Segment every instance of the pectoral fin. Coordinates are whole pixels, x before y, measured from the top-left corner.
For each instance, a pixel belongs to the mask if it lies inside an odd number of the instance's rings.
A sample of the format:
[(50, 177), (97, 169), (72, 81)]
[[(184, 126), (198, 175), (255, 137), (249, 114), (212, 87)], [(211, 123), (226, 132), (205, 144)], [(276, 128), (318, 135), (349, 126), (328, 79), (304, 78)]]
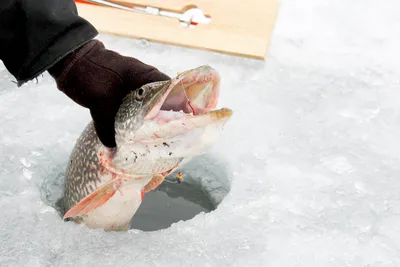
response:
[(141, 196), (141, 200), (143, 200), (145, 196), (146, 193), (155, 189), (163, 182), (165, 178), (164, 176), (160, 174), (155, 174), (157, 175), (153, 175), (151, 180), (146, 184), (140, 192)]
[(103, 205), (116, 193), (117, 187), (118, 179), (113, 179), (103, 185), (87, 196), (69, 210), (66, 213), (63, 218), (64, 219), (81, 215), (88, 213)]
[(149, 182), (143, 189), (144, 193), (146, 193), (155, 189), (164, 181), (164, 176), (160, 174), (155, 174), (157, 175), (153, 175), (152, 179)]

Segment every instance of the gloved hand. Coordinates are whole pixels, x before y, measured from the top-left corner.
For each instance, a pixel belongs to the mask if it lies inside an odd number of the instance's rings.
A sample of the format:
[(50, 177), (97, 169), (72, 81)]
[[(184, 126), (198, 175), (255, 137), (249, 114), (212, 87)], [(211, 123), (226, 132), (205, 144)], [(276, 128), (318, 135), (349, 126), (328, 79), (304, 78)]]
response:
[(103, 43), (97, 40), (92, 40), (68, 55), (48, 70), (50, 74), (55, 80), (58, 88), (74, 101), (80, 105), (89, 109), (92, 117), (97, 134), (101, 142), (107, 147), (111, 148), (116, 147), (114, 123), (116, 114), (123, 98), (131, 91), (137, 89), (143, 85), (152, 82), (166, 80), (171, 78), (153, 67), (133, 58), (123, 56), (113, 51), (108, 50), (104, 47)]

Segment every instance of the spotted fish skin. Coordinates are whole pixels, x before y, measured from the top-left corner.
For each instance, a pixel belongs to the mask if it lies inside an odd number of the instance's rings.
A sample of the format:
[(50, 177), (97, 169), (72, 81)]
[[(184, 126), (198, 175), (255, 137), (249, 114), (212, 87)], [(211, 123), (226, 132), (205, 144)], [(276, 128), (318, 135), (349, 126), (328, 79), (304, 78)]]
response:
[(95, 189), (106, 181), (107, 177), (101, 174), (102, 167), (100, 164), (98, 157), (98, 151), (102, 145), (96, 134), (93, 122), (91, 122), (86, 127), (78, 139), (71, 153), (66, 171), (66, 174), (64, 190), (64, 195), (62, 201), (63, 214), (64, 213), (74, 206), (82, 199), (95, 190)]
[[(99, 153), (105, 149), (96, 134), (93, 122), (91, 122), (86, 127), (77, 141), (71, 153), (66, 172), (65, 180), (64, 193), (62, 200), (62, 208), (63, 214), (76, 205), (83, 199), (98, 188), (112, 179), (113, 175), (102, 166), (99, 159)], [(102, 206), (86, 214), (79, 216), (67, 218), (67, 220), (73, 221), (78, 224), (83, 223), (91, 228), (101, 228), (107, 231), (128, 231), (131, 220), (141, 203), (143, 195), (140, 189), (150, 182), (152, 176), (133, 183), (126, 183)]]

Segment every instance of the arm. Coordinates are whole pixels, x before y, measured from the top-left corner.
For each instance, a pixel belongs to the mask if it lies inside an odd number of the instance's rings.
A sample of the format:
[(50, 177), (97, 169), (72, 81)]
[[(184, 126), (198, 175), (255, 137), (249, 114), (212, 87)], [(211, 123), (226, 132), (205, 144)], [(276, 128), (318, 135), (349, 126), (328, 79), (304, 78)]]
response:
[(95, 37), (99, 33), (89, 22), (78, 16), (76, 6), (73, 0), (0, 0), (0, 58), (8, 70), (17, 80), (19, 85), (36, 77), (45, 71), (59, 60), (74, 50)]
[(111, 148), (116, 146), (114, 120), (120, 104), (125, 95), (147, 83), (163, 80), (169, 80), (169, 77), (152, 66), (146, 64), (134, 58), (123, 56), (113, 51), (106, 49), (103, 43), (93, 39), (99, 32), (88, 22), (78, 16), (76, 6), (73, 0), (0, 0), (0, 58), (4, 63), (9, 72), (16, 77), (19, 86), (46, 71), (55, 79), (58, 89), (79, 105), (89, 109), (98, 136), (103, 145)]

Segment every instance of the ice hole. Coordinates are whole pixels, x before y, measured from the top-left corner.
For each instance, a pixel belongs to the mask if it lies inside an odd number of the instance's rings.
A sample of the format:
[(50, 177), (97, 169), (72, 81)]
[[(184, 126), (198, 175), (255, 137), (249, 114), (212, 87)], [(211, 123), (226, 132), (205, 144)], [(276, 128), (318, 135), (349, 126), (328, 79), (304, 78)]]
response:
[[(200, 213), (206, 213), (215, 210), (230, 190), (230, 180), (228, 179), (227, 166), (221, 159), (217, 158), (210, 154), (207, 154), (202, 156), (198, 156), (178, 170), (167, 177), (165, 181), (155, 190), (147, 193), (141, 205), (135, 214), (131, 222), (130, 229), (136, 229), (144, 231), (154, 231), (168, 228), (174, 223), (190, 220)], [(54, 168), (50, 175), (43, 180), (41, 191), (43, 201), (54, 208), (59, 212), (60, 217), (62, 217), (60, 203), (64, 186), (64, 172), (67, 165), (62, 165)], [(178, 171), (183, 173), (183, 181), (180, 183), (175, 183)]]

